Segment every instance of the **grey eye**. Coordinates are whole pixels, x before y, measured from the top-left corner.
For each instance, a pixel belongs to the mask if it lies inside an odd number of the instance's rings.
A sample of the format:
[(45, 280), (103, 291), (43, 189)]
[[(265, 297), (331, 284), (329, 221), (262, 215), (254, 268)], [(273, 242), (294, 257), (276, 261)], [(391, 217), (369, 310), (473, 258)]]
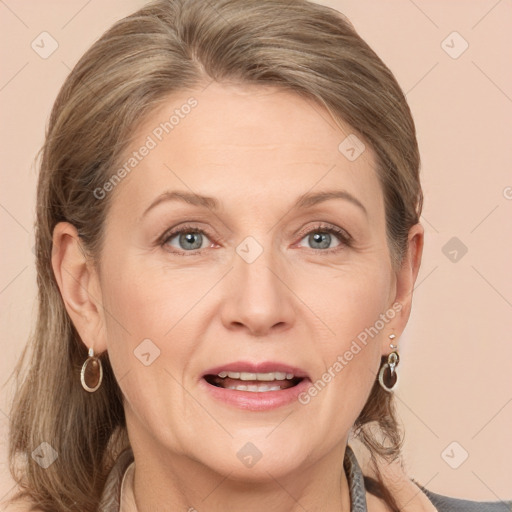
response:
[[(326, 231), (319, 230), (315, 230), (304, 237), (301, 241), (307, 240), (309, 247), (313, 249), (326, 249), (335, 247), (340, 244), (339, 240), (336, 240), (337, 236), (330, 233)], [(331, 245), (332, 241), (337, 241), (338, 243), (332, 246)]]
[[(197, 250), (203, 248), (208, 244), (204, 243), (209, 240), (203, 233), (194, 231), (187, 230), (175, 234), (170, 237), (169, 238), (166, 243), (171, 246), (185, 251), (193, 250)], [(176, 239), (178, 240), (178, 246), (177, 246), (171, 242)]]

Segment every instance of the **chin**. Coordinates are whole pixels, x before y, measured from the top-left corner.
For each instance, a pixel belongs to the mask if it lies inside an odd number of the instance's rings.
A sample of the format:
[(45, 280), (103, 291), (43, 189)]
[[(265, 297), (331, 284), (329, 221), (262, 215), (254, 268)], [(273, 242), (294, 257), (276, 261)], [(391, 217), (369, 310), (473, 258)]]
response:
[(270, 441), (268, 437), (269, 430), (265, 428), (265, 432), (253, 433), (249, 436), (245, 435), (241, 437), (237, 436), (226, 450), (222, 449), (218, 454), (212, 453), (208, 461), (208, 466), (215, 471), (224, 475), (229, 475), (230, 480), (242, 482), (262, 483), (272, 481), (276, 478), (282, 477), (299, 470), (305, 464), (305, 448), (298, 438), (289, 437), (285, 445), (281, 439)]

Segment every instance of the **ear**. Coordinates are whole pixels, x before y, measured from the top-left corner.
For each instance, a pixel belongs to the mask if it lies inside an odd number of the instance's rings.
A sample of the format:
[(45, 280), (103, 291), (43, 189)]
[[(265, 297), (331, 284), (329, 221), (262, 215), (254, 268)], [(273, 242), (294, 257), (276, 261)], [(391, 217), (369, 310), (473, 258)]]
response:
[[(411, 312), (414, 286), (420, 268), (423, 250), (424, 238), (424, 228), (419, 222), (410, 228), (408, 238), (408, 250), (400, 268), (396, 273), (396, 284), (395, 297), (391, 300), (390, 307), (396, 311), (395, 317), (389, 322), (388, 326), (391, 331), (387, 334), (395, 333), (397, 341), (405, 329)], [(383, 340), (383, 355), (390, 353), (389, 344), (390, 340), (386, 334)]]
[(107, 347), (106, 342), (104, 312), (101, 302), (101, 289), (98, 275), (92, 261), (83, 248), (76, 228), (68, 222), (59, 222), (53, 230), (52, 265), (56, 280), (67, 311), (82, 341), (87, 349), (93, 348), (96, 355), (105, 351)]

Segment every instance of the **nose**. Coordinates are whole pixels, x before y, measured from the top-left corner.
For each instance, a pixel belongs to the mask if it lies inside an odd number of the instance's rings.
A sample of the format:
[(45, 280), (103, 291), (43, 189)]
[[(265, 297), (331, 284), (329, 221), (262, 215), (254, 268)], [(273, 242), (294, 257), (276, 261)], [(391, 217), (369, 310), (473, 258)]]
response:
[(294, 324), (296, 312), (293, 306), (294, 295), (287, 281), (286, 264), (271, 254), (271, 250), (265, 249), (256, 260), (249, 263), (236, 253), (234, 259), (234, 268), (229, 274), (221, 313), (223, 325), (230, 330), (246, 331), (251, 335), (261, 337), (289, 329)]

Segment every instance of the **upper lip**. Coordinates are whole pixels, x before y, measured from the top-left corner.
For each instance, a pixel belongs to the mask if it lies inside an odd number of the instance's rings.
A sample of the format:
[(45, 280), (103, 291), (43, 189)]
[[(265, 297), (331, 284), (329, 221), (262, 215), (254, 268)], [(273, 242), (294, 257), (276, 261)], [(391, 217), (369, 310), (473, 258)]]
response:
[(209, 375), (216, 375), (223, 371), (232, 372), (261, 373), (268, 373), (277, 372), (290, 373), (299, 378), (309, 378), (307, 373), (303, 369), (279, 362), (267, 361), (258, 362), (238, 361), (224, 364), (206, 370), (202, 375), (202, 377)]

